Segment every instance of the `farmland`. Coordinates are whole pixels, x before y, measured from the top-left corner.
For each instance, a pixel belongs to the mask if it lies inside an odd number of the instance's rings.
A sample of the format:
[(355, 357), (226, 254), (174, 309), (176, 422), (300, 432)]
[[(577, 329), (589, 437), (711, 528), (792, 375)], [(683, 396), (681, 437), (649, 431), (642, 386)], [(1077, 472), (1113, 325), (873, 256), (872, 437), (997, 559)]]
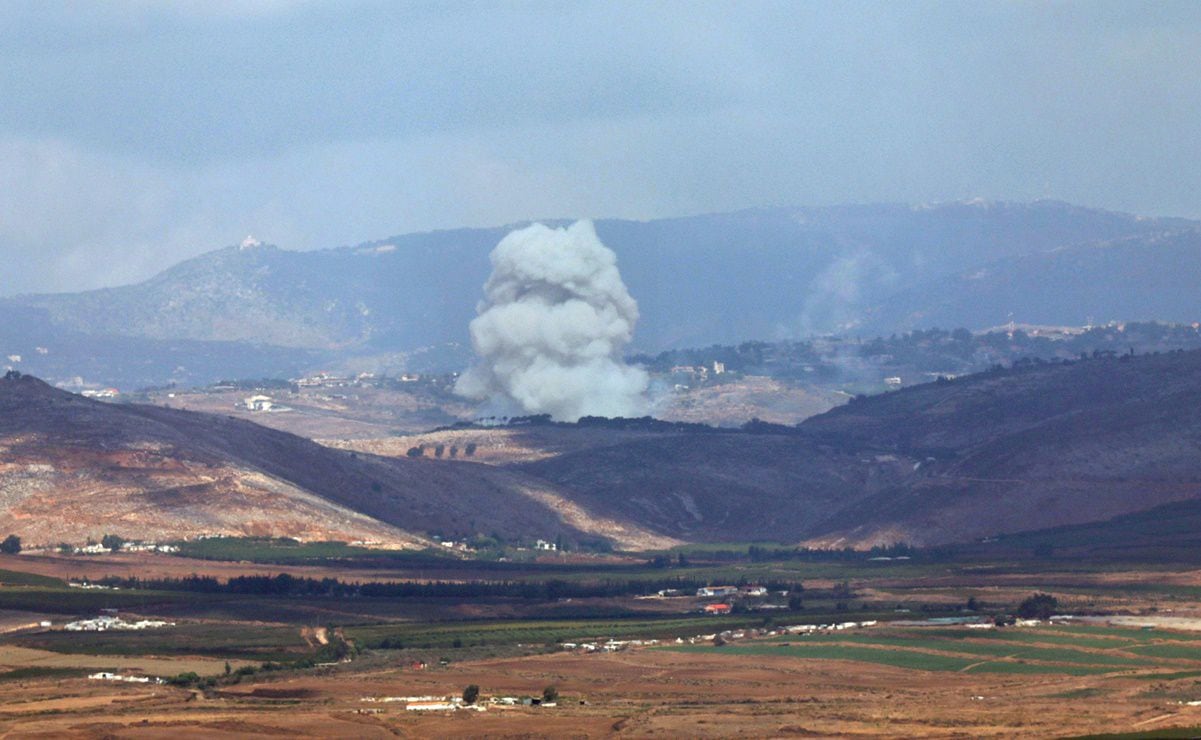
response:
[[(805, 660), (847, 660), (928, 671), (1064, 674), (1077, 675), (1128, 673), (1136, 670), (1153, 677), (1159, 672), (1201, 669), (1201, 654), (1194, 637), (1130, 629), (1115, 631), (1095, 627), (1061, 630), (1058, 626), (1029, 629), (1012, 629), (989, 631), (961, 629), (882, 629), (853, 634), (823, 634), (758, 641), (748, 644), (722, 646), (720, 650), (736, 655), (783, 655)], [(674, 646), (666, 649), (687, 652), (718, 650), (712, 646)]]
[[(188, 732), (216, 735), (287, 733), (295, 736), (668, 735), (708, 736), (866, 733), (899, 736), (1041, 736), (1201, 727), (1201, 659), (1201, 617), (1201, 571), (1136, 563), (965, 559), (915, 552), (910, 560), (873, 561), (864, 556), (807, 555), (739, 545), (619, 555), (555, 555), (504, 562), (373, 551), (332, 543), (220, 540), (180, 555), (121, 553), (94, 556), (22, 555), (0, 561), (0, 731), (61, 736), (162, 736)], [(483, 698), (538, 696), (554, 685), (561, 697), (556, 707), (489, 704), (485, 712), (410, 712), (376, 697), (457, 696), (471, 683), (480, 686)], [(994, 627), (1035, 591), (1047, 593), (1075, 620)], [(129, 620), (163, 618), (172, 626), (138, 631), (71, 632), (63, 623), (114, 611)], [(700, 613), (711, 600), (693, 594), (696, 584), (772, 584), (765, 594), (729, 596), (737, 608), (722, 616)], [(167, 683), (131, 684), (86, 678), (97, 670), (160, 678)]]

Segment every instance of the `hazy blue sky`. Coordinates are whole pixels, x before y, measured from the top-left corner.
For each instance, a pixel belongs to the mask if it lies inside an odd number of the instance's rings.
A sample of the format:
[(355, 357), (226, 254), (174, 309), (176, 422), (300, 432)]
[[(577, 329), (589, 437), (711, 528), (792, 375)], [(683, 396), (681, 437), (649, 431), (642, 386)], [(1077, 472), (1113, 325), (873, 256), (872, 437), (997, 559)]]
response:
[(1154, 214), (1201, 215), (1201, 3), (828, 3), (450, 3), (130, 2), (54, 2), (0, 3), (0, 293), (84, 288), (140, 279), (184, 257), (239, 241), (247, 232), (290, 249), (335, 246), (410, 231), (558, 216), (654, 217), (778, 204), (1051, 197), (1095, 206)]

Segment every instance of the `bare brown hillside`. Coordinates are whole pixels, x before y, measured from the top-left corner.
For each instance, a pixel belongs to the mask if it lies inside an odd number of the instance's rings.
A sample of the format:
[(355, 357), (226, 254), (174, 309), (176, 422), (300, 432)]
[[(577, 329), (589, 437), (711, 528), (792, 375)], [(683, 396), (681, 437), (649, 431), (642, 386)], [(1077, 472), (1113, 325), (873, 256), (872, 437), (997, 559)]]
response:
[(553, 485), (518, 473), (469, 463), (451, 468), (428, 461), (386, 458), (331, 449), (296, 436), (232, 418), (149, 406), (103, 404), (57, 390), (32, 377), (0, 379), (0, 531), (17, 533), (30, 543), (78, 542), (112, 532), (127, 537), (162, 539), (210, 534), (294, 536), (309, 539), (369, 540), (395, 546), (421, 545), (429, 532), (457, 536), (495, 532), (508, 536), (603, 536), (627, 547), (672, 544), (644, 529), (587, 511), (569, 501)]

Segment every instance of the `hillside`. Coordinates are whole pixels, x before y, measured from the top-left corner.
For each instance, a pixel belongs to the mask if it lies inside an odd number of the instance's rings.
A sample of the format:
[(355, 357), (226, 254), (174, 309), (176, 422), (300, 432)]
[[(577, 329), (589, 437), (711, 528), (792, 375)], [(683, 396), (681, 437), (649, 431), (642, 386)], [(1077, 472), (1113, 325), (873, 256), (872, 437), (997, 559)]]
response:
[[(1047, 202), (1020, 204), (971, 202), (924, 207), (885, 205), (763, 209), (642, 222), (598, 220), (597, 233), (618, 255), (621, 271), (642, 312), (633, 348), (644, 351), (854, 328), (869, 318), (885, 334), (897, 326), (930, 325), (924, 316), (943, 316), (926, 304), (880, 309), (891, 296), (988, 265), (1065, 246), (1157, 234), (1196, 225), (1179, 219), (1150, 219)], [(93, 334), (132, 336), (164, 340), (238, 340), (283, 347), (362, 352), (406, 350), (464, 341), (489, 268), (487, 255), (508, 227), (401, 235), (358, 246), (296, 253), (265, 245), (222, 249), (184, 262), (141, 284), (75, 294), (26, 296), (8, 300), (8, 304), (45, 309), (56, 327)], [(1020, 304), (997, 308), (988, 303), (969, 315), (969, 329), (995, 325)], [(1192, 304), (1182, 296), (1167, 299), (1172, 317), (1196, 318)], [(1098, 316), (1126, 318), (1114, 290), (1113, 300), (1095, 305)], [(1028, 286), (1030, 291), (1057, 291), (1075, 284), (1068, 273), (1058, 282)], [(1047, 323), (1082, 323), (1074, 310), (1047, 313)], [(1120, 276), (1112, 274), (1096, 293), (1104, 298)], [(1144, 296), (1120, 282), (1135, 302)], [(1042, 293), (1020, 296), (1033, 305)], [(954, 303), (957, 293), (938, 300)]]
[[(909, 398), (887, 399), (867, 409), (838, 409), (806, 426), (810, 432), (838, 440), (856, 439), (871, 447), (904, 449), (912, 457), (928, 456), (921, 475), (900, 488), (880, 494), (844, 511), (823, 541), (831, 542), (844, 535), (855, 541), (889, 530), (933, 541), (961, 540), (1012, 532), (1099, 521), (1176, 501), (1198, 498), (1201, 484), (1201, 352), (1094, 360), (1070, 366), (1029, 367), (1004, 378), (984, 376), (961, 385), (958, 380), (938, 390), (914, 389)], [(858, 433), (865, 426), (877, 430), (869, 438)]]
[(397, 460), (334, 450), (295, 436), (232, 418), (149, 406), (103, 404), (57, 390), (29, 376), (0, 379), (0, 531), (17, 534), (30, 543), (80, 542), (112, 532), (128, 538), (164, 539), (209, 534), (290, 536), (305, 539), (372, 540), (395, 546), (420, 546), (429, 532), (458, 537), (490, 531), (509, 537), (564, 535), (584, 539), (607, 537), (627, 546), (670, 543), (637, 527), (595, 516), (563, 499), (553, 486), (512, 473), (469, 463), (451, 468), (421, 461)]
[(1006, 533), (1101, 521), (1176, 501), (1201, 498), (1201, 351), (1144, 356), (1103, 358), (1072, 363), (1036, 364), (921, 386), (860, 400), (805, 421), (791, 434), (679, 436), (579, 451), (521, 465), (521, 469), (574, 491), (592, 508), (617, 511), (678, 537), (737, 541), (790, 536), (818, 546), (859, 546), (900, 541), (923, 545), (965, 541)]
[(1189, 230), (1136, 236), (1028, 254), (983, 264), (958, 274), (937, 278), (898, 292), (867, 312), (863, 330), (887, 333), (916, 328), (966, 326), (974, 328), (1002, 325), (1013, 319), (1025, 323), (1080, 325), (1112, 321), (1160, 321), (1189, 323), (1201, 320), (1201, 295), (1194, 289), (1201, 270), (1201, 231)]
[[(1006, 534), (1101, 522), (1178, 502), (1201, 501), (1201, 350), (1048, 363), (1035, 362), (860, 399), (789, 428), (758, 425), (745, 432), (639, 421), (454, 429), (422, 435), (338, 443), (340, 450), (233, 418), (157, 407), (101, 404), (64, 393), (28, 377), (0, 382), (0, 493), (4, 500), (0, 524), (32, 539), (97, 536), (105, 531), (159, 537), (215, 532), (382, 540), (409, 545), (432, 533), (460, 537), (482, 532), (520, 540), (563, 536), (581, 543), (605, 538), (624, 548), (695, 542), (769, 540), (841, 547), (903, 542), (919, 545), (967, 542)], [(462, 454), (434, 456), (438, 444)], [(419, 460), (407, 456), (419, 444), (426, 448)]]

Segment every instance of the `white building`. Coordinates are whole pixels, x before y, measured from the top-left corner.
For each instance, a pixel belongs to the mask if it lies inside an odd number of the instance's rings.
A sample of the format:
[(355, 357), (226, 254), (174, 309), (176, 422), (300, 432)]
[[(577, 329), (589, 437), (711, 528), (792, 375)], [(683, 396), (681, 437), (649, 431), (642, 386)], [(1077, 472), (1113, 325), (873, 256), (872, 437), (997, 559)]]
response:
[(257, 412), (266, 411), (270, 411), (274, 406), (273, 400), (268, 396), (262, 395), (256, 395), (245, 398), (243, 402), (246, 409)]
[(739, 589), (735, 586), (709, 586), (699, 588), (695, 595), (699, 597), (720, 597), (732, 595), (736, 595)]

